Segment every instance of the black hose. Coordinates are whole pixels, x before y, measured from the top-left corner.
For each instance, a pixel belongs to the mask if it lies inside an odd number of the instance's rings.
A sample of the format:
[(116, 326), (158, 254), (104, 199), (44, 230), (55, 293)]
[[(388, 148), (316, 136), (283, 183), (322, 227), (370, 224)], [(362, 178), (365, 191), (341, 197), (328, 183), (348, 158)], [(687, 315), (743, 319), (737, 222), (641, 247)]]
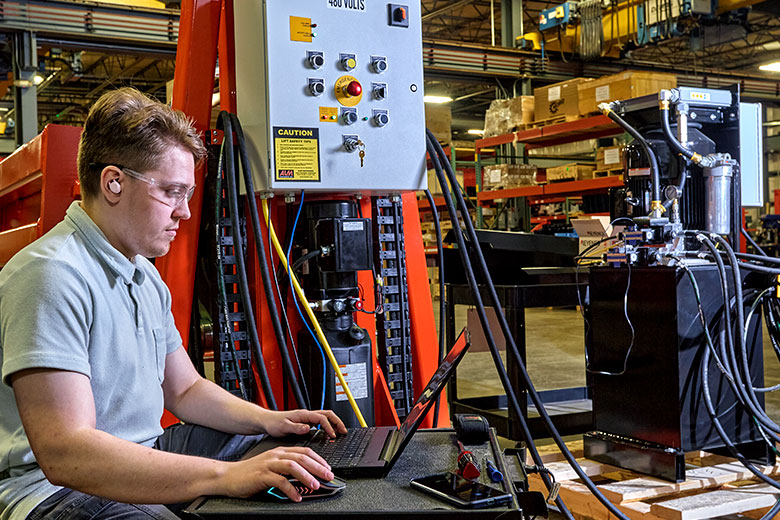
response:
[(303, 264), (312, 259), (322, 254), (322, 249), (317, 249), (307, 253), (301, 257), (296, 260), (292, 265), (292, 271), (297, 271)]
[[(746, 377), (750, 383), (749, 391), (745, 389), (746, 384), (743, 378), (742, 366), (737, 360), (735, 342), (740, 343), (739, 353), (746, 352), (742, 334), (744, 326), (744, 315), (741, 311), (742, 305), (742, 298), (741, 282), (738, 266), (732, 266), (732, 275), (736, 275), (734, 279), (737, 314), (737, 326), (732, 328), (730, 312), (730, 297), (728, 293), (728, 281), (725, 266), (714, 244), (706, 235), (699, 233), (700, 239), (705, 246), (712, 251), (721, 279), (721, 288), (723, 293), (725, 334), (727, 348), (723, 360), (730, 364), (730, 374), (733, 378), (732, 388), (740, 402), (759, 423), (759, 427), (764, 426), (772, 438), (776, 442), (780, 441), (777, 433), (780, 433), (780, 428), (765, 413), (756, 399), (748, 368)], [(734, 338), (735, 330), (738, 334), (738, 339)], [(728, 244), (723, 241), (729, 250)], [(721, 237), (713, 235), (716, 239)]]
[(739, 227), (742, 234), (747, 240), (756, 250), (760, 255), (764, 257), (768, 257), (767, 253), (760, 247), (750, 235), (744, 227)]
[[(600, 492), (592, 481), (581, 468), (563, 440), (545, 409), (540, 397), (536, 391), (525, 366), (509, 327), (482, 252), (464, 200), (455, 180), (455, 174), (445, 161), (445, 168), (450, 181), (453, 185), (453, 191), (457, 199), (469, 239), (472, 253), (479, 263), (482, 274), (491, 300), (507, 343), (516, 359), (522, 377), (529, 396), (534, 404), (548, 431), (575, 472), (597, 499), (613, 514), (621, 520), (628, 520), (626, 516)], [(428, 130), (429, 141), (440, 156), (444, 156), (443, 149)], [(499, 374), (505, 370), (496, 349), (494, 357)], [(486, 315), (484, 321), (480, 315), (484, 330), (488, 338), (489, 326)], [(507, 383), (505, 387), (508, 396), (513, 392), (507, 378)], [(528, 445), (533, 447), (533, 442), (528, 431)], [(474, 290), (475, 300), (478, 294), (478, 288), (475, 281)], [(516, 396), (509, 401), (517, 402)], [(535, 460), (536, 465), (540, 465), (540, 461)], [(476, 300), (481, 303), (481, 297)], [(463, 233), (456, 233), (457, 237)]]
[(247, 193), (247, 198), (261, 277), (269, 313), (285, 373), (290, 383), (293, 394), (299, 406), (305, 408), (309, 408), (309, 404), (300, 387), (289, 354), (286, 341), (286, 336), (283, 330), (273, 290), (266, 251), (255, 194), (251, 163), (249, 159), (243, 131), (240, 122), (235, 114), (229, 114), (236, 133), (239, 144), (239, 150), (245, 185)]
[(233, 137), (232, 123), (228, 112), (221, 111), (218, 118), (218, 128), (221, 124), (224, 131), (226, 174), (228, 188), (227, 192), (230, 209), (230, 217), (234, 233), (233, 245), (235, 254), (237, 270), (239, 291), (241, 298), (247, 323), (248, 339), (254, 350), (256, 364), (263, 392), (269, 408), (273, 410), (277, 409), (276, 403), (268, 376), (258, 335), (249, 288), (238, 215), (238, 194), (234, 162)]
[(634, 128), (614, 112), (610, 108), (605, 114), (639, 142), (650, 163), (652, 183), (652, 193), (653, 201), (661, 201), (660, 179), (660, 175), (657, 157), (649, 144), (643, 136)]
[[(445, 174), (442, 169), (440, 157), (434, 143), (439, 144), (431, 132), (426, 129), (427, 139), (427, 149), (433, 163), (435, 172), (443, 193), (448, 212), (454, 229), (459, 231), (454, 233), (465, 272), (475, 303), (476, 308), (494, 364), (509, 402), (519, 421), (522, 433), (535, 464), (539, 467), (543, 467), (543, 462), (537, 450), (519, 402), (509, 379), (489, 325), (487, 315), (468, 253), (456, 210), (449, 191)], [(568, 518), (573, 518), (562, 500), (558, 496), (556, 503), (563, 514)], [(548, 490), (552, 490), (552, 483), (546, 474), (540, 472), (540, 476)]]
[(719, 420), (713, 405), (712, 398), (709, 392), (709, 376), (708, 372), (709, 358), (710, 353), (708, 349), (704, 349), (701, 366), (702, 386), (702, 391), (705, 402), (705, 406), (712, 422), (718, 434), (733, 457), (737, 459), (752, 473), (761, 480), (775, 488), (780, 489), (780, 484), (767, 476), (756, 468), (742, 453), (738, 451), (732, 440), (727, 435)]
[[(430, 191), (426, 189), (425, 194), (430, 207), (437, 241), (437, 257), (439, 280), (439, 295), (440, 299), (439, 318), (439, 334), (438, 363), (441, 364), (445, 355), (446, 345), (445, 331), (446, 327), (446, 309), (444, 271), (443, 246), (443, 240), (439, 217), (434, 198)], [(438, 426), (438, 422), (440, 407), (441, 393), (436, 401), (434, 409), (433, 422), (434, 427)]]

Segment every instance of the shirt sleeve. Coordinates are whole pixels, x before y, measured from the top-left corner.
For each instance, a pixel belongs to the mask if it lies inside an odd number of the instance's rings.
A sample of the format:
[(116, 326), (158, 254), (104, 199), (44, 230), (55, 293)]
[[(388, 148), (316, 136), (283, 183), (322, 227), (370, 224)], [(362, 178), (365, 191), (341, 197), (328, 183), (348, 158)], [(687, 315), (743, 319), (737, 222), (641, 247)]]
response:
[(78, 372), (90, 377), (88, 344), (93, 312), (91, 293), (83, 277), (69, 264), (49, 259), (36, 258), (24, 264), (7, 277), (0, 288), (0, 347), (3, 351), (1, 372), (3, 383), (10, 385), (10, 374), (30, 368), (50, 368)]

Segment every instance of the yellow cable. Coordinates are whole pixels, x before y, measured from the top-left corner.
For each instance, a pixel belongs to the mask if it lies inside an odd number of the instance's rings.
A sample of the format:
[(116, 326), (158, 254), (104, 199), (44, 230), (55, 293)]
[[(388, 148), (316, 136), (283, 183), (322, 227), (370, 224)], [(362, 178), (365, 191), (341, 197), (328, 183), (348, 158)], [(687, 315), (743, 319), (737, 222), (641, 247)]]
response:
[[(312, 324), (319, 340), (344, 390), (361, 427), (366, 427), (367, 425), (342, 373), (315, 315), (314, 314), (294, 272), (290, 270), (290, 277), (296, 293)], [(267, 200), (263, 198), (262, 205), (264, 217), (271, 236), (272, 243), (285, 269), (287, 269), (287, 259), (277, 237), (272, 223), (270, 219)]]

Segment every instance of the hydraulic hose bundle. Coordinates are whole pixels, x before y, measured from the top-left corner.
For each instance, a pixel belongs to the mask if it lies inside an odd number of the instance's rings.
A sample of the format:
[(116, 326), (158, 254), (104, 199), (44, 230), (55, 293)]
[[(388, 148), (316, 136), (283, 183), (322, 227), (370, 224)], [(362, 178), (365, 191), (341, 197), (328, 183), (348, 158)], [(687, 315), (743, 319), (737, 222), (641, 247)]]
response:
[[(594, 495), (617, 519), (628, 520), (626, 516), (600, 492), (578, 464), (550, 419), (524, 365), (518, 348), (511, 333), (477, 239), (464, 199), (443, 149), (430, 131), (426, 131), (428, 152), (433, 162), (435, 171), (441, 187), (452, 223), (464, 268), (475, 302), (476, 309), (501, 382), (511, 407), (518, 418), (526, 443), (535, 465), (539, 468), (543, 468), (543, 463), (534, 442), (515, 392), (511, 385), (489, 325), (485, 308), (476, 279), (470, 256), (477, 261), (507, 344), (518, 363), (525, 386), (547, 429), (566, 459), (582, 481)], [(448, 179), (456, 199), (469, 240), (467, 244), (463, 235), (455, 206), (449, 192)], [(563, 514), (568, 518), (573, 518), (560, 497), (556, 497), (555, 503)], [(552, 482), (546, 472), (540, 470), (540, 475), (549, 491), (553, 490)]]
[[(780, 484), (767, 476), (741, 453), (721, 423), (710, 389), (709, 361), (713, 360), (734, 393), (739, 403), (752, 418), (761, 435), (771, 450), (780, 439), (780, 427), (765, 413), (756, 393), (777, 390), (779, 387), (765, 388), (753, 388), (747, 349), (747, 335), (753, 313), (763, 301), (769, 323), (770, 340), (780, 360), (780, 351), (776, 347), (780, 333), (775, 326), (777, 318), (777, 299), (773, 294), (777, 288), (772, 286), (760, 292), (753, 291), (748, 295), (743, 294), (741, 269), (745, 268), (780, 276), (780, 259), (735, 253), (728, 242), (717, 234), (691, 231), (688, 234), (700, 242), (709, 253), (696, 255), (708, 258), (716, 264), (721, 282), (721, 290), (725, 307), (719, 328), (720, 332), (714, 335), (720, 339), (716, 347), (712, 339), (711, 325), (704, 315), (697, 281), (685, 262), (677, 258), (691, 281), (696, 298), (707, 346), (704, 350), (701, 363), (702, 394), (707, 412), (717, 433), (730, 453), (758, 478), (776, 489), (780, 489)], [(780, 509), (780, 499), (761, 519), (771, 519)], [(744, 307), (751, 303), (749, 314), (746, 321)], [(729, 269), (731, 281), (729, 285)]]
[[(285, 335), (282, 326), (271, 280), (259, 214), (254, 194), (254, 185), (251, 165), (248, 156), (243, 131), (237, 117), (223, 110), (219, 115), (218, 124), (224, 130), (223, 156), (227, 183), (227, 193), (230, 206), (230, 215), (234, 230), (239, 230), (238, 221), (238, 202), (237, 175), (234, 163), (234, 153), (233, 138), (234, 134), (238, 143), (240, 162), (247, 193), (252, 195), (246, 197), (248, 204), (255, 245), (269, 313), (280, 354), (285, 375), (290, 384), (293, 395), (299, 406), (309, 408), (309, 403), (301, 389), (290, 358)], [(277, 407), (266, 369), (259, 340), (247, 278), (243, 247), (243, 240), (239, 237), (234, 237), (234, 244), (241, 298), (246, 312), (249, 338), (254, 350), (261, 384), (269, 407), (273, 409)]]

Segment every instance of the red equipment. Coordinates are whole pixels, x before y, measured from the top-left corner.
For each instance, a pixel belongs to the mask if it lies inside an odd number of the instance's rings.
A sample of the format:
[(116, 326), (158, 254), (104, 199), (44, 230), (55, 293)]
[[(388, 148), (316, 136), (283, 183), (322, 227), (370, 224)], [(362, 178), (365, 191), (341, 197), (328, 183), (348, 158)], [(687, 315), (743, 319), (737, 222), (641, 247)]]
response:
[[(233, 17), (233, 0), (190, 0), (182, 3), (173, 94), (173, 107), (183, 111), (193, 118), (198, 129), (218, 140), (220, 133), (210, 129), (212, 92), (214, 87), (214, 69), (219, 53), (221, 109), (236, 113)], [(410, 314), (413, 318), (411, 326), (414, 387), (415, 395), (419, 394), (438, 365), (436, 333), (415, 193), (403, 193), (407, 276)], [(188, 344), (192, 311), (195, 264), (202, 207), (205, 166), (196, 171), (197, 192), (190, 203), (192, 218), (182, 223), (178, 237), (167, 255), (157, 260), (156, 264), (173, 295), (173, 313), (184, 343)], [(280, 357), (265, 306), (256, 304), (258, 330), (268, 371), (275, 394), (282, 395), (282, 375)], [(374, 358), (375, 424), (384, 425), (400, 425), (380, 367)], [(283, 201), (271, 199), (272, 215), (278, 231), (284, 232)], [(265, 301), (259, 275), (255, 269), (250, 274), (254, 287), (254, 302)], [(371, 315), (358, 313), (358, 325), (373, 334), (376, 328)], [(364, 288), (374, 287), (370, 273), (360, 272), (358, 282)], [(371, 215), (370, 198), (365, 196), (362, 203), (364, 215)], [(372, 291), (366, 290), (365, 306), (370, 309), (374, 305)], [(447, 422), (446, 400), (442, 400), (441, 422)], [(250, 246), (248, 263), (251, 267), (258, 264)], [(427, 417), (423, 427), (432, 427), (432, 417)]]

